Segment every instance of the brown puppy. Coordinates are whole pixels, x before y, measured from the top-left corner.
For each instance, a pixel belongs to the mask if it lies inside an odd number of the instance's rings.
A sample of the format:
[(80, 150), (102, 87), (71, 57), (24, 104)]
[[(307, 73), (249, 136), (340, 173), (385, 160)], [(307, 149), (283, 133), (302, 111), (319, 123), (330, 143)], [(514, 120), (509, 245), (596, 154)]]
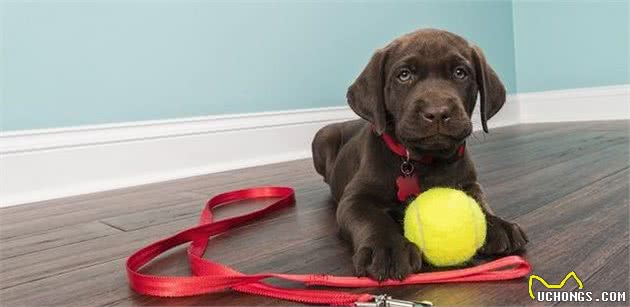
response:
[[(341, 235), (352, 243), (354, 250), (353, 261), (357, 275), (369, 275), (377, 279), (400, 279), (421, 269), (421, 252), (401, 234), (400, 215), (404, 207), (397, 198), (396, 178), (401, 175), (401, 158), (387, 147), (380, 135), (386, 132), (406, 147), (423, 190), (436, 186), (446, 186), (464, 190), (481, 204), (487, 217), (488, 228), (487, 241), (481, 252), (488, 255), (508, 254), (524, 248), (527, 238), (519, 226), (495, 216), (487, 205), (472, 162), (468, 154), (455, 158), (457, 150), (472, 132), (471, 116), (479, 92), (482, 126), (487, 131), (486, 121), (499, 111), (505, 101), (505, 89), (494, 71), (488, 65), (481, 51), (457, 35), (441, 30), (428, 29), (414, 32), (400, 37), (375, 53), (363, 71), (349, 89), (347, 95), (349, 106), (364, 119), (328, 125), (318, 132), (312, 144), (314, 166), (330, 186), (333, 196), (338, 201), (337, 218)], [(432, 163), (419, 163), (422, 154), (435, 157)]]

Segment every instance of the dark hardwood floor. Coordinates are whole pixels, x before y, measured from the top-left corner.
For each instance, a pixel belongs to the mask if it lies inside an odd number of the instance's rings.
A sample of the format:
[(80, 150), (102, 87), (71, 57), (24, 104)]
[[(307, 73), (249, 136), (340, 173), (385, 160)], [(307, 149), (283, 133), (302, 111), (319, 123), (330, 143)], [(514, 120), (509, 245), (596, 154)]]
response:
[[(244, 187), (267, 185), (288, 185), (296, 188), (298, 205), (212, 240), (206, 256), (250, 273), (269, 271), (277, 272), (351, 274), (351, 252), (337, 237), (333, 204), (327, 187), (314, 171), (310, 159), (289, 162), (42, 202), (0, 209), (0, 305), (8, 306), (67, 305), (71, 306), (206, 305), (293, 305), (288, 302), (232, 293), (224, 293), (185, 298), (164, 299), (137, 295), (127, 287), (124, 260), (136, 249), (196, 223), (198, 214), (207, 199), (214, 194)], [(575, 271), (584, 283), (584, 291), (592, 291), (596, 297), (603, 291), (626, 291), (626, 302), (609, 303), (605, 306), (626, 306), (630, 302), (629, 283), (629, 227), (630, 221), (629, 194), (629, 121), (624, 121), (523, 125), (494, 129), (487, 135), (476, 133), (469, 143), (469, 149), (475, 161), (489, 201), (497, 214), (520, 223), (531, 239), (526, 255), (534, 268), (532, 272), (556, 284), (570, 271)], [(438, 305), (553, 305), (557, 303), (536, 303), (529, 297), (526, 278), (504, 282), (445, 284), (359, 290), (373, 293), (387, 293), (397, 298), (429, 300)], [(146, 272), (187, 275), (189, 270), (184, 250), (180, 248), (143, 268)], [(262, 204), (253, 202), (248, 206), (219, 210), (219, 217), (232, 215)], [(578, 286), (571, 280), (566, 287), (574, 289)], [(534, 283), (534, 291), (543, 290), (540, 284)]]

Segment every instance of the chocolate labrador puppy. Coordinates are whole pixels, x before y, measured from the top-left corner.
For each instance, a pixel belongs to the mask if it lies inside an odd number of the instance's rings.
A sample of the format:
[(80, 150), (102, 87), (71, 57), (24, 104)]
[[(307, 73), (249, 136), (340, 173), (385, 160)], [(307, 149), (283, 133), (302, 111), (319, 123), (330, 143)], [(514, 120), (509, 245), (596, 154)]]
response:
[[(354, 250), (353, 262), (356, 274), (360, 276), (368, 275), (379, 280), (392, 279), (403, 279), (409, 274), (421, 270), (421, 252), (402, 235), (400, 216), (405, 206), (397, 197), (397, 178), (401, 176), (401, 164), (407, 160), (406, 169), (412, 171), (422, 191), (438, 185), (464, 190), (480, 203), (487, 218), (487, 240), (480, 252), (486, 255), (510, 254), (523, 248), (527, 242), (526, 236), (518, 225), (496, 216), (488, 206), (471, 160), (463, 145), (472, 131), (471, 117), (479, 92), (482, 127), (487, 132), (487, 121), (500, 110), (506, 99), (505, 89), (495, 72), (487, 63), (480, 49), (456, 34), (434, 29), (424, 29), (402, 36), (376, 52), (347, 92), (348, 105), (363, 119), (327, 125), (316, 134), (312, 147), (315, 168), (330, 186), (333, 196), (338, 204), (336, 214), (341, 236), (351, 242)], [(400, 156), (385, 144), (383, 135), (388, 135), (406, 149), (406, 156)], [(430, 163), (422, 162), (427, 156), (432, 158)]]

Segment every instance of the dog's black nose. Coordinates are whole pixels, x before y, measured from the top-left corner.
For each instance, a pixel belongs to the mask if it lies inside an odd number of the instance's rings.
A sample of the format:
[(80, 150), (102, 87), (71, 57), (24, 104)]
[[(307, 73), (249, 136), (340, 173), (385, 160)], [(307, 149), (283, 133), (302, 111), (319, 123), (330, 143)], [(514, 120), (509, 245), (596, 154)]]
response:
[(436, 107), (428, 107), (422, 110), (421, 109), (421, 113), (423, 120), (430, 122), (434, 122), (439, 123), (437, 122), (446, 123), (450, 119), (451, 115), (450, 109), (445, 106), (438, 106)]

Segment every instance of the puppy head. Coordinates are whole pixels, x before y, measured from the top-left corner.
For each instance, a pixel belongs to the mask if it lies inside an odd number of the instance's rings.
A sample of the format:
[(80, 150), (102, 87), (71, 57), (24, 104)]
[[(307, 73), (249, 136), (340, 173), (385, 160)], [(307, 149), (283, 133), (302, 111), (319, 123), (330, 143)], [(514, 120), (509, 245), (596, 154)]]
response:
[(471, 45), (461, 37), (446, 31), (428, 29), (416, 31), (398, 38), (382, 49), (376, 51), (363, 71), (348, 90), (347, 96), (349, 105), (358, 115), (372, 123), (379, 134), (386, 131), (394, 134), (410, 151), (413, 156), (428, 152), (437, 155), (449, 155), (472, 133), (471, 117), (478, 93), (480, 94), (482, 128), (487, 132), (487, 120), (496, 114), (505, 102), (505, 89), (496, 74), (487, 63), (480, 49)]

